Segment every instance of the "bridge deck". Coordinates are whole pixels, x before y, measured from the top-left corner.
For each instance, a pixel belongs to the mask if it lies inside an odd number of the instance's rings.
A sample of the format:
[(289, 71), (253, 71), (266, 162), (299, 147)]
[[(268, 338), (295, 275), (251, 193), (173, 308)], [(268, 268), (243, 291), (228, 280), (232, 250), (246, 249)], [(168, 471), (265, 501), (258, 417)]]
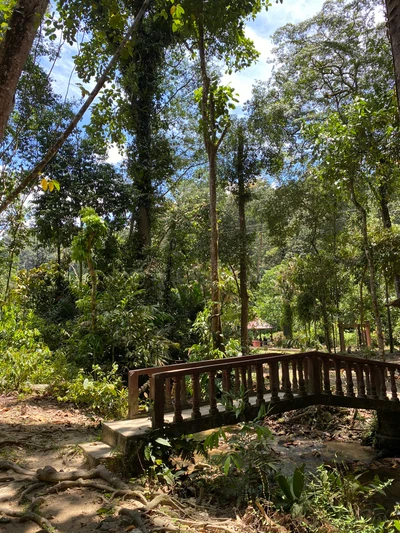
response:
[[(385, 362), (317, 352), (298, 354), (267, 354), (211, 361), (173, 365), (164, 368), (144, 369), (130, 372), (129, 419), (104, 424), (102, 435), (104, 446), (110, 446), (125, 454), (132, 452), (140, 441), (163, 435), (178, 436), (237, 423), (235, 408), (239, 401), (247, 401), (246, 408), (241, 412), (239, 420), (251, 420), (257, 416), (260, 406), (264, 405), (266, 413), (274, 414), (314, 405), (329, 405), (374, 410), (389, 413), (389, 420), (400, 413), (400, 365)], [(137, 414), (139, 395), (138, 376), (147, 374), (150, 379), (150, 404), (152, 408), (151, 417)], [(222, 394), (225, 398), (225, 405), (217, 398)], [(242, 400), (233, 399), (241, 396)]]

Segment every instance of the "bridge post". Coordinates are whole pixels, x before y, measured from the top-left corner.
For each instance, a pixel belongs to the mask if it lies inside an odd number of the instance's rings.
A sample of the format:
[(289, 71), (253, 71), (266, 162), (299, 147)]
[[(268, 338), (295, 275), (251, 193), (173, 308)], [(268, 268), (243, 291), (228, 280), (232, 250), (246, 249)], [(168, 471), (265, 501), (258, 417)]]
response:
[(152, 428), (155, 429), (162, 428), (164, 424), (164, 409), (165, 405), (164, 384), (164, 376), (161, 374), (154, 374), (150, 376), (150, 380), (153, 381), (152, 388), (154, 392), (153, 402), (152, 423)]
[(128, 419), (133, 419), (137, 415), (139, 410), (138, 387), (138, 374), (134, 371), (129, 371), (128, 376)]
[(382, 450), (386, 450), (393, 453), (400, 453), (400, 412), (377, 410), (377, 419), (378, 425), (375, 442), (375, 447)]
[(309, 387), (309, 392), (312, 394), (321, 394), (322, 390), (321, 375), (321, 371), (320, 360), (318, 354), (313, 354), (308, 356), (308, 365)]

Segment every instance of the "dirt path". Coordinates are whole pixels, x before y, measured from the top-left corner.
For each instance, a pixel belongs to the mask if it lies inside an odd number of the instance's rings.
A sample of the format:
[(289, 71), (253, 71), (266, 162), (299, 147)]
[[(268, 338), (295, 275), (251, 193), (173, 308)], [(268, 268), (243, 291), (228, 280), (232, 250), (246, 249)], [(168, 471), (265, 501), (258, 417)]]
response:
[[(100, 419), (91, 414), (60, 403), (41, 394), (34, 394), (21, 400), (15, 395), (0, 396), (0, 533), (37, 533), (45, 531), (53, 531), (57, 533), (86, 533), (99, 531), (145, 533), (171, 531), (234, 533), (256, 531), (247, 525), (230, 508), (225, 512), (209, 505), (197, 506), (195, 497), (179, 501), (157, 487), (142, 486), (135, 481), (123, 480), (106, 472), (89, 471), (85, 464), (85, 459), (79, 447), (79, 443), (97, 440), (100, 435)], [(71, 487), (65, 489), (65, 482), (56, 483), (51, 476), (72, 478)], [(33, 486), (34, 490), (21, 499), (23, 491)], [(15, 513), (25, 514), (25, 520), (11, 514)], [(48, 481), (38, 485), (42, 475)], [(34, 513), (34, 517), (27, 515), (26, 511)], [(44, 469), (49, 464), (53, 469)], [(95, 484), (95, 488), (86, 485)]]
[[(34, 471), (47, 465), (51, 465), (57, 470), (73, 470), (84, 467), (84, 458), (78, 446), (82, 442), (96, 440), (99, 434), (100, 420), (94, 416), (68, 406), (61, 405), (52, 399), (39, 395), (33, 395), (21, 400), (15, 395), (0, 396), (0, 459), (10, 461)], [(61, 532), (85, 532), (94, 531), (103, 518), (96, 513), (101, 506), (101, 501), (96, 493), (78, 489), (71, 489), (60, 494), (48, 496), (40, 511)], [(18, 502), (20, 492), (26, 484), (26, 476), (13, 472), (8, 472), (13, 480), (0, 482), (0, 506), (12, 509), (20, 509)], [(0, 522), (0, 531), (7, 533), (36, 533), (42, 529), (36, 524), (31, 522), (17, 522), (13, 519), (3, 517)], [(4, 479), (8, 473), (1, 472), (0, 480)]]

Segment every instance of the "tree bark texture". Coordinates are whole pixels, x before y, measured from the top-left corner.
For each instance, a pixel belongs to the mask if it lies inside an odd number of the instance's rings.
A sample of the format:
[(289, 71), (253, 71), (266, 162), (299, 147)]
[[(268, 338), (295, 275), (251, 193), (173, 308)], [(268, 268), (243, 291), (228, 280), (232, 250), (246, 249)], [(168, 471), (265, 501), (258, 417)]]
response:
[[(389, 208), (388, 192), (386, 184), (382, 184), (379, 188), (380, 206), (381, 216), (383, 227), (387, 229), (392, 229), (392, 223)], [(393, 282), (394, 280), (394, 286), (396, 293), (396, 297), (400, 299), (400, 274), (397, 272), (395, 272)]]
[(94, 234), (90, 236), (87, 246), (87, 264), (89, 272), (91, 279), (91, 323), (92, 331), (95, 331), (96, 327), (97, 319), (97, 276), (95, 268), (92, 257), (92, 249), (93, 241), (95, 236)]
[(249, 352), (248, 331), (248, 320), (249, 298), (247, 288), (247, 242), (246, 219), (245, 206), (246, 202), (245, 187), (245, 179), (243, 166), (244, 156), (244, 138), (242, 129), (239, 129), (238, 136), (237, 166), (238, 190), (239, 231), (239, 248), (240, 260), (239, 258), (240, 268), (239, 274), (240, 286), (241, 314), (241, 346), (242, 354), (245, 355)]
[(207, 68), (204, 35), (204, 30), (201, 18), (199, 19), (199, 32), (198, 47), (200, 60), (202, 83), (202, 96), (201, 105), (204, 145), (208, 156), (209, 172), (210, 230), (211, 228), (210, 245), (211, 279), (211, 299), (212, 303), (211, 318), (211, 328), (214, 348), (224, 351), (222, 331), (219, 274), (218, 230), (216, 180), (217, 182), (217, 152), (220, 143), (216, 141), (213, 125), (215, 124), (214, 115), (214, 106), (210, 89), (210, 80), (207, 72)]
[(399, 111), (400, 114), (400, 0), (385, 0), (387, 17), (387, 23), (388, 29), (392, 52), (394, 69), (397, 100)]
[(351, 182), (349, 186), (351, 199), (359, 213), (361, 218), (361, 229), (363, 237), (363, 242), (364, 252), (366, 256), (369, 272), (372, 307), (375, 319), (378, 343), (378, 353), (384, 360), (385, 349), (385, 345), (381, 319), (377, 291), (376, 272), (373, 254), (369, 241), (367, 222), (367, 213), (364, 207), (361, 205), (356, 196), (353, 183)]
[(8, 24), (8, 28), (3, 39), (0, 43), (0, 141), (3, 139), (8, 119), (11, 113), (14, 103), (14, 97), (17, 87), (19, 79), (29, 54), (38, 28), (48, 5), (48, 0), (19, 0), (14, 9)]

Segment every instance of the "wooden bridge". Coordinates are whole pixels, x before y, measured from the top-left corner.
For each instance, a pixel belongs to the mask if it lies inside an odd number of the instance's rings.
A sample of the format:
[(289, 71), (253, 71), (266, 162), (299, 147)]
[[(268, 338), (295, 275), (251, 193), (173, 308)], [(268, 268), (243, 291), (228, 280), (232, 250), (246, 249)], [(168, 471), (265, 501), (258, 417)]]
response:
[[(127, 420), (103, 424), (103, 443), (98, 444), (97, 449), (99, 457), (115, 448), (127, 455), (137, 446), (137, 442), (162, 435), (173, 436), (193, 433), (236, 423), (239, 411), (239, 420), (254, 419), (262, 406), (267, 414), (279, 413), (314, 405), (326, 405), (376, 410), (378, 414), (377, 446), (400, 451), (400, 365), (381, 361), (312, 351), (294, 354), (272, 353), (172, 365), (129, 371), (129, 411)], [(149, 412), (140, 412), (139, 384), (150, 380), (148, 399)]]

